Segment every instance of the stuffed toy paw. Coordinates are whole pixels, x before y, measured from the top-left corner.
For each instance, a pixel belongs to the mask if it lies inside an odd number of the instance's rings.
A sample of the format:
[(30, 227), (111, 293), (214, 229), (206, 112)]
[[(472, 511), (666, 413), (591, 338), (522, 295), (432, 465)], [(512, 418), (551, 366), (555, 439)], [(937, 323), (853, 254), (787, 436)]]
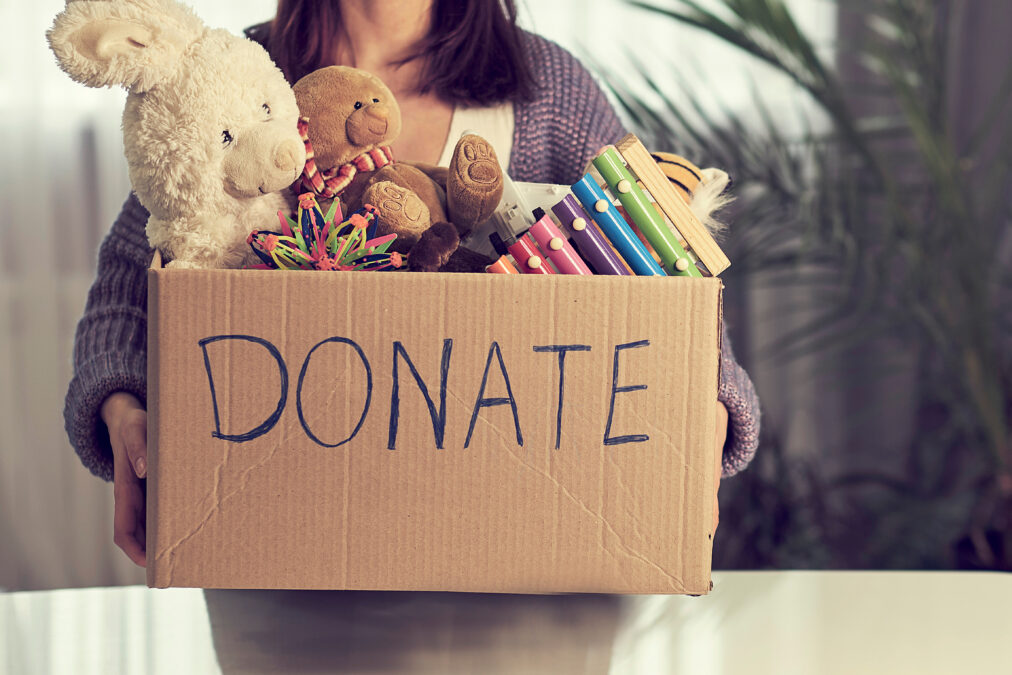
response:
[[(343, 66), (330, 66), (306, 75), (293, 86), (301, 116), (299, 126), (306, 149), (307, 162), (294, 191), (314, 193), (322, 203), (339, 198), (349, 212), (367, 203), (377, 207), (380, 233), (397, 235), (396, 248), (407, 255), (409, 269), (424, 271), (455, 268), (450, 263), (462, 238), (477, 224), (486, 221), (501, 201), (504, 179), (492, 145), (478, 136), (468, 134), (459, 140), (448, 169), (395, 161), (389, 147), (401, 131), (401, 113), (396, 100), (383, 82), (365, 71)], [(451, 225), (456, 237), (444, 226)], [(471, 261), (459, 265), (476, 266)]]
[(439, 222), (431, 225), (421, 236), (418, 243), (413, 247), (409, 260), (412, 269), (419, 271), (437, 271), (444, 267), (449, 261), (454, 252), (458, 250), (460, 239), (456, 226), (446, 222)]
[(375, 206), (382, 215), (380, 222), (380, 230), (383, 234), (396, 233), (405, 252), (413, 247), (432, 224), (430, 210), (423, 200), (410, 187), (402, 187), (402, 183), (391, 180), (380, 180), (369, 184), (365, 190), (361, 201)]
[(490, 144), (478, 135), (468, 134), (459, 139), (449, 165), (446, 189), (448, 211), (452, 221), (462, 235), (467, 233), (476, 225), (488, 219), (499, 204), (503, 194), (504, 178), (495, 152)]
[(302, 173), (306, 153), (297, 129), (298, 109), (291, 89), (262, 46), (221, 29), (210, 29), (186, 6), (174, 0), (107, 0), (102, 2), (74, 0), (56, 18), (47, 38), (61, 68), (74, 80), (92, 87), (119, 85), (128, 90), (123, 120), (124, 146), (133, 190), (150, 215), (146, 229), (149, 242), (174, 267), (208, 268), (239, 267), (256, 260), (246, 243), (250, 231), (276, 222), (278, 211), (290, 209), (283, 191)]

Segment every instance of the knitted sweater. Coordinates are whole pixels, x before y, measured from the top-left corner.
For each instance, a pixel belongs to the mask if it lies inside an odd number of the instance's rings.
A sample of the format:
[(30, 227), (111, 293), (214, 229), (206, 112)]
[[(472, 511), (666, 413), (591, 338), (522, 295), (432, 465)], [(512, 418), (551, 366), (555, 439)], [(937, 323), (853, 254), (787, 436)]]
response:
[[(146, 270), (153, 254), (144, 233), (148, 214), (131, 193), (99, 250), (97, 276), (89, 292), (84, 314), (77, 326), (74, 348), (74, 374), (66, 397), (65, 422), (70, 440), (87, 469), (107, 480), (113, 479), (113, 465), (107, 430), (99, 415), (102, 402), (115, 391), (130, 392), (146, 405)], [(515, 132), (508, 172), (516, 180), (570, 185), (581, 176), (583, 167), (601, 146), (617, 142), (626, 132), (592, 76), (566, 50), (534, 34), (524, 33), (525, 50), (538, 86), (533, 100), (515, 104)], [(721, 370), (718, 397), (729, 412), (728, 440), (723, 453), (723, 476), (730, 476), (742, 469), (751, 459), (758, 445), (759, 404), (752, 382), (735, 359), (726, 333), (722, 341)]]

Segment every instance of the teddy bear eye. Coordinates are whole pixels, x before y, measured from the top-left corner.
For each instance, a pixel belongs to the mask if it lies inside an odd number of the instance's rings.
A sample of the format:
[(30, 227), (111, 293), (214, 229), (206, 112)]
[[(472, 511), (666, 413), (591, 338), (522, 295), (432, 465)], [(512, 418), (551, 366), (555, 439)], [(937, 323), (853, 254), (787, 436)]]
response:
[(226, 146), (230, 144), (233, 140), (233, 138), (229, 131), (230, 130), (223, 130), (222, 135), (222, 143)]
[(371, 100), (375, 103), (378, 103), (379, 101), (379, 99), (378, 98), (374, 98)]
[(270, 115), (271, 111), (270, 106), (265, 102), (262, 106), (263, 110), (265, 110), (267, 115)]
[(354, 109), (357, 110), (361, 108), (362, 107), (362, 103), (360, 101), (356, 101), (354, 104)]

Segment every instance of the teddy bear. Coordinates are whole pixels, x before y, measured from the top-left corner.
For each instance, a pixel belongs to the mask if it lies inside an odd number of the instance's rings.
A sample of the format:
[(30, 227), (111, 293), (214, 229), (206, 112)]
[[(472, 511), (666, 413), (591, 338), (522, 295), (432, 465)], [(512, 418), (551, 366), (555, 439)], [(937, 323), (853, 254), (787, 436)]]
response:
[(339, 197), (348, 212), (369, 203), (378, 210), (378, 233), (398, 235), (394, 246), (407, 256), (409, 269), (421, 271), (478, 271), (491, 260), (459, 247), (460, 240), (476, 225), (489, 219), (502, 197), (504, 178), (493, 147), (481, 137), (470, 133), (459, 139), (448, 168), (394, 161), (389, 146), (400, 133), (402, 120), (399, 105), (388, 87), (377, 76), (348, 66), (329, 66), (310, 73), (292, 85), (301, 116), (299, 125), (306, 151), (306, 166), (293, 188), (296, 193), (312, 192), (322, 204)]
[(251, 230), (276, 222), (278, 210), (289, 211), (286, 188), (301, 174), (305, 161), (304, 147), (298, 132), (298, 106), (289, 84), (261, 46), (222, 29), (208, 29), (189, 7), (173, 0), (72, 0), (56, 18), (47, 36), (60, 66), (73, 80), (92, 87), (120, 85), (128, 90), (123, 119), (124, 146), (133, 190), (150, 215), (146, 230), (149, 243), (168, 260), (167, 268), (235, 268), (256, 260), (246, 241)]

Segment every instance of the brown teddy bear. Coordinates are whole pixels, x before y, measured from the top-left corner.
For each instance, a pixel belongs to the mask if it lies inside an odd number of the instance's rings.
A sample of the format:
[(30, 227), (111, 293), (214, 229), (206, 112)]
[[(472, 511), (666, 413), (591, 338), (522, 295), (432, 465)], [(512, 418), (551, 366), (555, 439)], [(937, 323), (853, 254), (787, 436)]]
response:
[(313, 192), (324, 208), (332, 200), (339, 197), (346, 211), (354, 211), (367, 202), (378, 209), (379, 234), (397, 233), (396, 249), (407, 255), (409, 269), (424, 271), (474, 271), (491, 261), (458, 247), (461, 238), (476, 225), (488, 219), (502, 198), (503, 176), (493, 148), (478, 135), (466, 135), (458, 141), (448, 169), (394, 161), (389, 146), (401, 132), (401, 112), (393, 95), (381, 80), (365, 71), (345, 66), (329, 66), (306, 75), (293, 86), (301, 117), (299, 127), (308, 152), (305, 170), (293, 188), (298, 193)]

